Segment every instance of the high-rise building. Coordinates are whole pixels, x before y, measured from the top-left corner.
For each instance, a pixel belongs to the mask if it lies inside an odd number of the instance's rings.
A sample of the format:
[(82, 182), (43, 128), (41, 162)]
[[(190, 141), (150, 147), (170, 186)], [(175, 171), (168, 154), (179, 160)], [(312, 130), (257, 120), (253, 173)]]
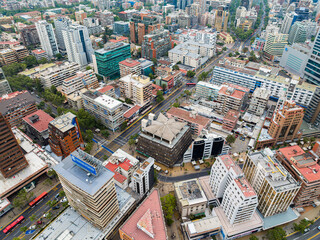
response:
[(23, 169), (28, 166), (28, 163), (21, 148), (20, 147), (11, 129), (11, 127), (3, 115), (0, 112), (0, 170), (2, 174), (5, 178), (11, 177)]
[(12, 127), (16, 126), (20, 126), (22, 123), (22, 118), (36, 111), (37, 109), (36, 103), (34, 98), (33, 97), (28, 91), (25, 90), (20, 92), (19, 91), (11, 93), (5, 95), (0, 98), (0, 112), (6, 119), (10, 125)]
[(36, 27), (35, 25), (29, 25), (20, 30), (20, 33), (22, 41), (25, 47), (26, 46), (35, 45), (40, 43), (40, 42)]
[(132, 99), (135, 104), (142, 106), (150, 102), (152, 98), (152, 82), (149, 77), (142, 75), (128, 75), (124, 77), (123, 77), (119, 80), (120, 90), (121, 90), (121, 94), (126, 98)]
[(115, 34), (122, 35), (129, 35), (130, 33), (130, 29), (129, 24), (128, 22), (120, 21), (116, 21), (118, 22), (114, 22), (113, 27), (113, 31)]
[(112, 220), (119, 211), (119, 205), (117, 197), (116, 188), (113, 179), (114, 173), (102, 166), (101, 161), (88, 154), (80, 149), (78, 149), (71, 152), (71, 154), (60, 163), (53, 168), (57, 173), (70, 205), (86, 219), (96, 226), (101, 229), (105, 228)]
[(94, 52), (95, 56), (94, 63), (96, 70), (99, 74), (110, 79), (114, 79), (120, 75), (119, 61), (120, 62), (130, 57), (131, 57), (130, 46), (129, 44), (121, 42), (117, 42), (119, 43), (109, 43), (105, 44), (104, 48), (97, 50)]
[(73, 23), (68, 19), (63, 17), (59, 17), (54, 19), (55, 29), (56, 37), (58, 46), (61, 51), (65, 52), (66, 50), (65, 42), (64, 42), (62, 30), (66, 28)]
[(291, 13), (286, 13), (286, 14), (283, 21), (280, 29), (280, 33), (287, 34), (289, 34), (291, 27), (295, 22), (297, 17), (297, 14), (293, 12), (289, 12)]
[(278, 161), (274, 156), (273, 152), (267, 147), (264, 151), (254, 152), (248, 154), (243, 167), (243, 171), (248, 181), (256, 192), (258, 196), (258, 209), (263, 216), (267, 217), (287, 211), (287, 210), (292, 203), (300, 188), (300, 185), (282, 165)]
[(133, 14), (130, 23), (130, 38), (132, 43), (137, 43), (141, 45), (144, 39), (144, 35), (150, 33), (156, 29), (160, 29), (161, 24), (159, 23), (159, 19), (155, 15), (139, 13), (135, 13), (137, 14)]
[(177, 9), (180, 9), (185, 10), (186, 7), (191, 5), (192, 4), (192, 0), (176, 0), (175, 3), (176, 3), (175, 5)]
[(249, 107), (247, 111), (257, 116), (260, 116), (264, 114), (270, 95), (270, 91), (264, 88), (256, 88), (252, 96)]
[(298, 43), (304, 43), (306, 40), (306, 34), (307, 34), (306, 30), (305, 25), (300, 22), (297, 22), (293, 24), (290, 30), (288, 38), (288, 42), (289, 44)]
[(187, 149), (190, 145), (192, 140), (190, 128), (185, 124), (187, 123), (178, 122), (173, 119), (168, 119), (161, 112), (156, 120), (154, 114), (149, 114), (147, 119), (143, 119), (141, 125), (142, 131), (139, 137), (137, 147), (137, 151), (157, 159), (157, 161), (167, 166), (171, 167), (177, 162), (182, 161), (183, 155)]
[(294, 200), (295, 206), (306, 206), (311, 205), (317, 200), (320, 193), (320, 165), (315, 161), (313, 156), (309, 153), (305, 153), (298, 145), (294, 146), (280, 148), (277, 152), (277, 158), (282, 164), (292, 175), (298, 182), (301, 182), (301, 187), (295, 199)]
[(95, 17), (97, 17), (98, 18), (100, 23), (102, 27), (112, 26), (112, 25), (114, 22), (114, 17), (113, 13), (107, 10), (103, 10), (105, 11), (100, 12), (102, 11), (96, 12)]
[(266, 57), (270, 60), (273, 60), (275, 56), (281, 56), (283, 52), (285, 46), (288, 42), (288, 34), (279, 34), (281, 33), (273, 34), (271, 33), (267, 35), (267, 37), (266, 42), (264, 48), (264, 53)]
[(84, 147), (84, 144), (78, 121), (76, 116), (70, 112), (65, 114), (58, 117), (54, 120), (50, 122), (48, 127), (49, 131), (49, 144), (53, 153), (60, 157), (61, 156), (65, 158), (71, 154), (74, 151), (80, 147)]
[(135, 171), (132, 176), (133, 188), (134, 191), (141, 196), (143, 196), (152, 189), (154, 182), (154, 164), (155, 160), (150, 157), (144, 161), (140, 166), (140, 168)]
[(55, 35), (52, 24), (48, 23), (46, 20), (42, 20), (35, 23), (36, 27), (40, 41), (43, 51), (44, 49), (50, 58), (54, 56), (59, 53), (57, 41)]
[(228, 7), (224, 6), (219, 6), (217, 10), (216, 11), (215, 22), (214, 26), (218, 32), (227, 32), (228, 22), (228, 18), (229, 14)]
[(75, 17), (76, 21), (82, 24), (84, 19), (87, 18), (87, 13), (82, 10), (81, 10), (77, 12), (75, 12)]
[(159, 58), (167, 54), (170, 49), (173, 48), (173, 42), (171, 41), (171, 37), (169, 31), (167, 30), (157, 30), (145, 35), (142, 43), (141, 50), (141, 56), (148, 59), (157, 58)]
[(93, 50), (91, 40), (88, 33), (87, 27), (80, 25), (70, 25), (69, 27), (62, 29), (63, 38), (65, 45), (67, 53), (68, 59), (71, 62), (75, 62), (79, 64), (81, 66), (87, 65), (88, 63), (92, 62), (92, 58)]
[(305, 113), (304, 120), (316, 126), (316, 127), (320, 126), (320, 87), (317, 87), (307, 108)]
[(320, 51), (319, 47), (320, 43), (320, 31), (318, 31), (318, 33), (313, 43), (312, 49), (311, 49), (309, 58), (304, 71), (305, 75), (305, 77), (304, 77), (307, 82), (320, 86), (320, 74), (319, 76), (320, 68), (320, 61), (318, 57), (320, 55)]
[(119, 63), (120, 73), (120, 77), (124, 77), (130, 74), (134, 74), (139, 75), (141, 74), (141, 65), (139, 61), (134, 60), (130, 58), (124, 60), (120, 62)]
[(14, 63), (23, 61), (25, 57), (26, 57), (30, 54), (29, 53), (26, 47), (19, 45), (21, 46), (16, 46), (9, 49), (4, 49), (0, 50), (0, 63), (2, 66)]

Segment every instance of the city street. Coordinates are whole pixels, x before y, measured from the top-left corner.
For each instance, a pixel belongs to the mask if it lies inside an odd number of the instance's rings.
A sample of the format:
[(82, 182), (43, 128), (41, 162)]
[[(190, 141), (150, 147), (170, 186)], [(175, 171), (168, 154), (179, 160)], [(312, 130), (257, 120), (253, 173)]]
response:
[(287, 237), (287, 240), (311, 240), (311, 239), (315, 240), (319, 240), (320, 238), (320, 230), (319, 232), (318, 228), (320, 225), (320, 219), (318, 219), (314, 224), (309, 227), (310, 229), (311, 230), (306, 233), (302, 234), (303, 233), (298, 232)]
[[(55, 186), (48, 192), (48, 196), (38, 203), (35, 207), (31, 208), (29, 206), (24, 210), (20, 213), (18, 215), (18, 209), (14, 209), (15, 213), (17, 214), (15, 218), (8, 224), (1, 229), (0, 235), (0, 239), (3, 240), (11, 240), (15, 238), (16, 237), (25, 237), (27, 240), (29, 235), (25, 235), (25, 234), (21, 232), (20, 228), (23, 227), (28, 227), (28, 228), (34, 224), (38, 219), (42, 217), (44, 213), (48, 211), (51, 208), (47, 204), (48, 201), (50, 201), (54, 200), (55, 196), (62, 190), (62, 187), (60, 183)], [(17, 226), (10, 232), (6, 234), (3, 233), (3, 229), (4, 229), (16, 219), (21, 216), (25, 218), (23, 222)], [(32, 221), (28, 218), (34, 214), (36, 217), (36, 221)], [(30, 237), (33, 236), (34, 232), (33, 234), (30, 234)]]

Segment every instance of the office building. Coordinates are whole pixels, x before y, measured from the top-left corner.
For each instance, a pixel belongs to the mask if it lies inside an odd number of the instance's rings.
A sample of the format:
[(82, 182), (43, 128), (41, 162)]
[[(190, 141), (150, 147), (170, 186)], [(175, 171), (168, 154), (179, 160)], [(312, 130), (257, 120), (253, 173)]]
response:
[(304, 75), (304, 71), (309, 57), (310, 47), (307, 45), (295, 43), (292, 45), (286, 45), (282, 54), (279, 65), (289, 72), (298, 76), (303, 77)]
[(154, 81), (155, 84), (161, 87), (164, 87), (163, 91), (164, 90), (170, 90), (175, 86), (179, 86), (182, 82), (182, 72), (179, 70), (174, 70), (173, 72), (171, 68), (169, 68), (170, 70), (163, 76), (158, 76)]
[(130, 74), (140, 75), (141, 73), (141, 65), (139, 61), (134, 60), (130, 58), (129, 58), (119, 62), (120, 74), (120, 76), (121, 78), (126, 76)]
[(56, 37), (58, 46), (61, 51), (65, 52), (66, 50), (65, 42), (64, 42), (62, 30), (68, 27), (72, 24), (71, 20), (68, 19), (63, 17), (59, 17), (54, 19), (55, 29)]
[(288, 34), (282, 34), (280, 33), (274, 34), (271, 33), (267, 35), (267, 37), (266, 42), (264, 48), (264, 54), (268, 60), (273, 60), (275, 56), (281, 56), (285, 46), (288, 42)]
[(305, 77), (304, 77), (307, 82), (320, 86), (320, 78), (319, 74), (320, 70), (320, 62), (318, 58), (318, 57), (320, 53), (319, 47), (318, 47), (320, 43), (320, 31), (318, 31), (317, 35), (313, 43), (311, 50), (309, 54), (308, 63), (307, 61), (306, 67), (304, 71)]
[(133, 191), (137, 193), (138, 195), (142, 197), (148, 192), (152, 189), (154, 182), (155, 177), (154, 176), (154, 164), (155, 160), (153, 158), (149, 157), (150, 158), (147, 158), (133, 174), (132, 177), (133, 187)]
[(9, 82), (7, 81), (3, 71), (0, 67), (0, 97), (2, 97), (4, 95), (8, 94), (12, 92)]
[(87, 18), (87, 13), (82, 10), (75, 12), (75, 17), (76, 21), (82, 24), (84, 19)]
[(195, 96), (199, 98), (202, 98), (214, 101), (217, 98), (219, 90), (220, 90), (220, 86), (209, 83), (207, 82), (201, 81), (197, 83), (196, 87), (196, 91)]
[(287, 210), (292, 203), (300, 188), (300, 185), (282, 165), (278, 161), (275, 157), (273, 152), (268, 147), (262, 151), (247, 154), (247, 157), (244, 164), (243, 171), (248, 181), (252, 186), (258, 196), (258, 209), (263, 216), (266, 217), (287, 211)]
[(306, 30), (305, 25), (300, 22), (297, 22), (293, 24), (289, 33), (288, 39), (288, 43), (292, 45), (294, 43), (303, 43), (305, 42), (307, 38), (306, 34), (307, 34)]
[(46, 52), (44, 50), (40, 49), (34, 49), (36, 50), (32, 50), (31, 53), (38, 61), (42, 59), (43, 59), (43, 58), (48, 60), (48, 56)]
[(157, 16), (156, 15), (139, 13), (135, 13), (134, 15), (133, 13), (130, 23), (130, 38), (132, 43), (137, 43), (141, 45), (144, 39), (144, 35), (148, 34), (152, 32), (157, 29), (160, 29), (161, 24)]
[(64, 80), (75, 75), (80, 69), (80, 65), (74, 62), (66, 62), (59, 65), (56, 65), (51, 67), (40, 73), (40, 78), (41, 82), (45, 88), (49, 88), (54, 85), (56, 87), (58, 87), (62, 85)]
[(95, 17), (97, 17), (98, 18), (100, 23), (102, 27), (112, 26), (114, 22), (114, 14), (111, 12), (107, 10), (102, 11), (96, 12)]
[(55, 55), (59, 53), (57, 42), (54, 32), (52, 24), (51, 24), (44, 20), (42, 20), (35, 23), (36, 27), (40, 41), (42, 49), (47, 53), (50, 58), (54, 57)]
[(181, 162), (184, 154), (190, 145), (192, 140), (191, 135), (191, 131), (189, 127), (184, 123), (175, 121), (174, 119), (168, 119), (161, 112), (156, 120), (154, 114), (149, 114), (147, 119), (142, 119), (142, 131), (139, 137), (137, 147), (137, 151), (154, 158), (159, 162), (167, 166), (171, 167), (177, 162)]
[(181, 217), (190, 217), (190, 215), (199, 215), (204, 214), (207, 204), (207, 199), (205, 194), (200, 184), (198, 179), (192, 179), (186, 181), (176, 182), (174, 183), (174, 187), (175, 193), (178, 209), (181, 215)]
[(305, 113), (304, 120), (312, 124), (317, 127), (320, 126), (320, 87), (317, 87), (307, 108)]
[(149, 77), (142, 75), (127, 75), (127, 76), (120, 78), (119, 83), (120, 87), (121, 95), (132, 100), (135, 104), (142, 106), (150, 102), (152, 98), (152, 82)]
[(100, 24), (99, 19), (95, 18), (85, 18), (83, 22), (83, 25), (87, 27), (88, 32), (89, 36), (103, 33), (104, 31)]
[(270, 95), (270, 91), (264, 88), (256, 88), (256, 89), (252, 95), (248, 110), (246, 111), (257, 116), (261, 116), (264, 114)]
[(283, 21), (280, 29), (280, 33), (287, 34), (289, 34), (291, 27), (295, 22), (297, 18), (297, 14), (293, 12), (289, 12), (291, 13), (286, 13), (286, 14)]
[(28, 25), (26, 26), (20, 30), (21, 39), (22, 41), (24, 46), (36, 45), (40, 43), (40, 42), (36, 27), (35, 25)]
[(95, 59), (94, 63), (96, 66), (97, 72), (101, 75), (107, 78), (112, 79), (113, 79), (119, 76), (120, 74), (119, 62), (131, 57), (130, 46), (129, 44), (121, 42), (117, 43), (109, 43), (105, 44), (104, 48), (95, 51)]
[(216, 11), (215, 21), (214, 26), (218, 32), (227, 32), (228, 23), (228, 19), (229, 15), (228, 7), (224, 6), (219, 6), (217, 10)]
[(3, 115), (0, 112), (0, 169), (1, 173), (5, 178), (9, 178), (28, 166), (28, 163), (21, 148), (20, 147), (11, 129), (10, 125)]
[(62, 89), (61, 89), (64, 94), (67, 95), (71, 94), (80, 90), (84, 88), (91, 89), (95, 89), (99, 87), (99, 83), (97, 78), (93, 71), (92, 70), (89, 70), (85, 71), (80, 71), (76, 73), (77, 74), (73, 76), (63, 80)]
[(226, 154), (226, 148), (224, 145), (225, 139), (221, 136), (209, 132), (205, 130), (203, 130), (199, 136), (194, 140), (193, 140), (191, 144), (187, 150), (184, 154), (183, 159), (184, 162), (189, 162), (192, 160), (197, 160), (208, 159), (213, 156), (215, 157), (221, 154)]
[(116, 34), (120, 35), (125, 36), (130, 34), (130, 27), (128, 22), (120, 21), (116, 21), (118, 22), (114, 22), (113, 27), (113, 32)]
[(58, 156), (62, 156), (64, 158), (70, 155), (74, 151), (80, 147), (84, 149), (84, 143), (77, 118), (75, 115), (69, 112), (56, 118), (48, 124), (49, 134), (49, 144), (53, 153)]
[(105, 228), (112, 220), (115, 215), (119, 212), (119, 206), (117, 198), (116, 189), (113, 179), (113, 173), (109, 170), (103, 167), (100, 161), (82, 150), (78, 149), (71, 152), (71, 154), (60, 163), (53, 168), (57, 173), (68, 200), (70, 206), (80, 213), (83, 217), (89, 221), (94, 225), (101, 229)]
[(168, 239), (165, 221), (163, 214), (160, 198), (159, 190), (155, 188), (144, 200), (124, 223), (119, 229), (120, 240), (132, 240), (136, 239), (143, 240), (161, 240)]
[(168, 30), (157, 30), (145, 35), (144, 34), (144, 39), (141, 46), (141, 56), (148, 59), (157, 58), (159, 58), (167, 54), (168, 51), (172, 48), (173, 48), (173, 43), (170, 35)]
[(48, 145), (49, 133), (48, 126), (50, 122), (54, 120), (50, 115), (46, 113), (42, 110), (38, 110), (35, 112), (30, 114), (23, 118), (23, 122), (26, 129), (26, 133), (36, 139), (37, 142), (38, 140), (40, 144), (44, 145)]
[(296, 146), (284, 147), (277, 150), (277, 158), (282, 164), (291, 174), (297, 181), (301, 183), (301, 187), (299, 191), (294, 200), (295, 206), (308, 206), (314, 204), (315, 201), (318, 201), (318, 197), (320, 194), (320, 165), (314, 160), (314, 156), (312, 154), (304, 152), (297, 144)]
[(0, 112), (6, 119), (10, 125), (12, 127), (16, 126), (20, 126), (22, 123), (22, 118), (36, 111), (37, 109), (36, 103), (34, 98), (33, 97), (28, 91), (25, 90), (20, 92), (19, 91), (7, 94), (8, 95), (3, 95), (0, 99)]
[(193, 135), (197, 135), (198, 136), (202, 131), (203, 130), (208, 128), (211, 122), (210, 119), (199, 115), (197, 113), (179, 108), (178, 108), (173, 107), (168, 110), (166, 114), (169, 118), (173, 118), (178, 121), (187, 123), (188, 126), (190, 126), (191, 131)]
[(123, 115), (124, 111), (123, 107), (123, 103), (107, 95), (105, 95), (100, 92), (94, 92), (88, 91), (81, 94), (83, 99), (84, 109), (95, 116), (98, 119), (108, 128), (113, 131), (117, 130), (123, 122)]
[(86, 65), (92, 62), (92, 58), (93, 50), (91, 40), (88, 33), (87, 27), (80, 25), (71, 25), (66, 28), (62, 29), (62, 33), (67, 53), (68, 59), (71, 62), (75, 62), (82, 66)]

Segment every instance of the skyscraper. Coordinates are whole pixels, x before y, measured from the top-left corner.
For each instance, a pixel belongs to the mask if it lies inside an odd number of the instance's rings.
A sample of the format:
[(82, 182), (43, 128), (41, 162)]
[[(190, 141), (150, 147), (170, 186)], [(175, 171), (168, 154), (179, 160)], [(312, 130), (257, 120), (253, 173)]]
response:
[(22, 170), (24, 168), (28, 166), (28, 163), (24, 156), (24, 155), (14, 135), (9, 124), (0, 112), (0, 170), (3, 176), (6, 178), (10, 177)]
[(64, 29), (62, 29), (63, 38), (67, 53), (69, 62), (75, 62), (82, 66), (86, 65), (91, 62), (92, 62), (92, 55), (94, 51), (93, 50), (91, 40), (90, 40), (88, 32), (87, 27), (80, 25), (70, 25), (70, 26)]
[(70, 25), (71, 25), (71, 21), (69, 19), (61, 17), (57, 17), (59, 18), (54, 19), (55, 29), (56, 37), (59, 49), (62, 51), (66, 51), (66, 49), (63, 37), (62, 30), (66, 28)]
[(319, 60), (320, 52), (320, 31), (318, 31), (318, 33), (314, 41), (307, 64), (304, 72), (305, 74), (305, 80), (310, 83), (320, 86), (320, 58)]
[(295, 22), (297, 23), (294, 23), (290, 30), (288, 38), (288, 42), (289, 44), (298, 43), (304, 43), (306, 40), (306, 33), (307, 33), (305, 25), (300, 22)]
[(36, 27), (39, 37), (43, 51), (44, 49), (50, 58), (54, 56), (59, 53), (58, 47), (54, 32), (52, 24), (50, 24), (46, 21), (44, 20), (42, 20), (35, 23)]
[(281, 56), (283, 52), (284, 48), (288, 41), (288, 34), (273, 33), (269, 33), (267, 36), (266, 42), (264, 48), (264, 54), (267, 59), (272, 60), (273, 60), (275, 56)]
[(218, 32), (225, 32), (227, 31), (228, 19), (229, 14), (228, 9), (228, 7), (224, 6), (219, 6), (216, 12), (215, 22), (214, 26)]
[(317, 87), (316, 90), (313, 95), (309, 105), (305, 113), (304, 120), (318, 127), (319, 125), (320, 127), (320, 87)]

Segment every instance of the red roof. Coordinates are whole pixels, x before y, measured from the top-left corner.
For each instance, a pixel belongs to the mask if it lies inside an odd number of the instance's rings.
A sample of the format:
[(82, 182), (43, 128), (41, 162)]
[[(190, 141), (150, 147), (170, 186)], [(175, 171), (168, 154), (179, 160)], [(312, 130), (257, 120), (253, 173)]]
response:
[(142, 240), (162, 240), (167, 239), (166, 230), (161, 205), (158, 189), (154, 189), (151, 193), (120, 228), (120, 230), (128, 236), (135, 239)]
[[(27, 122), (30, 125), (39, 132), (40, 132), (44, 131), (48, 129), (48, 124), (55, 119), (48, 114), (41, 110), (37, 110), (37, 111), (30, 114), (23, 118), (23, 121)], [(34, 123), (33, 124), (29, 118), (36, 115), (39, 117), (39, 120)]]
[(131, 108), (127, 111), (125, 112), (123, 116), (125, 117), (123, 118), (130, 118), (134, 113), (138, 112), (141, 107), (137, 105), (135, 105), (135, 106)]
[(117, 172), (116, 171), (113, 177), (114, 179), (120, 183), (123, 183), (127, 178), (124, 176)]
[(227, 86), (222, 86), (220, 90), (219, 89), (219, 94), (227, 95), (228, 96), (242, 100), (241, 99), (244, 97), (245, 93), (245, 92), (240, 91), (231, 87), (233, 89), (232, 91), (228, 91), (229, 87)]
[(128, 37), (122, 37), (118, 39), (111, 39), (108, 41), (115, 43), (123, 41), (128, 39)]
[(113, 86), (109, 85), (106, 86), (98, 90), (100, 93), (104, 93), (109, 91), (114, 88)]
[(110, 163), (112, 162), (108, 162), (105, 166), (106, 168), (113, 172), (116, 172), (116, 170), (119, 166), (116, 164)]
[(194, 115), (194, 117), (190, 115), (191, 113), (192, 112), (188, 111), (178, 108), (172, 107), (167, 113), (184, 120), (188, 122), (194, 123), (202, 126), (206, 126), (210, 123), (210, 119), (199, 115)]
[(131, 59), (126, 59), (120, 62), (119, 63), (119, 64), (124, 65), (128, 67), (134, 67), (141, 64), (139, 63), (141, 62)]
[(236, 122), (239, 118), (240, 113), (237, 111), (230, 109), (225, 116), (223, 120), (227, 120), (232, 122)]
[(242, 171), (238, 165), (234, 163), (234, 162), (230, 155), (222, 155), (218, 157), (222, 160), (222, 161), (225, 166), (228, 170), (231, 168), (239, 175), (243, 172)]
[(43, 50), (41, 49), (35, 49), (37, 50), (33, 50), (31, 51), (35, 54), (40, 54), (47, 53)]
[(246, 198), (252, 197), (257, 195), (256, 194), (253, 188), (248, 181), (244, 178), (236, 178), (238, 179), (234, 179), (234, 180), (238, 187)]
[(125, 159), (125, 161), (124, 162), (120, 162), (119, 164), (119, 168), (120, 166), (123, 170), (128, 171), (132, 166), (132, 164), (131, 164), (129, 159)]

